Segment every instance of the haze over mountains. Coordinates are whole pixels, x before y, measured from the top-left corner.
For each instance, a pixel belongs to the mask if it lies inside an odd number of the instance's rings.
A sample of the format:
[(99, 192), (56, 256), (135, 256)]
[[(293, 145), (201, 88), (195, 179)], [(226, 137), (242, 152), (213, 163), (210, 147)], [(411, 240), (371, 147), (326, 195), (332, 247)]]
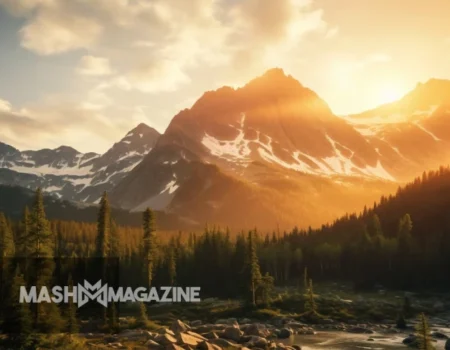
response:
[(176, 214), (187, 223), (213, 222), (218, 224), (242, 226), (315, 225), (371, 203), (382, 195), (391, 193), (398, 185), (429, 169), (448, 164), (450, 133), (450, 81), (433, 79), (417, 87), (400, 100), (363, 113), (342, 118), (335, 115), (319, 96), (279, 69), (272, 69), (238, 89), (226, 87), (206, 93), (189, 109), (185, 109), (175, 116), (164, 134), (160, 136), (155, 130), (141, 124), (103, 155), (92, 153), (82, 154), (69, 147), (61, 147), (55, 150), (27, 151), (21, 152), (5, 144), (0, 145), (0, 183), (34, 188), (39, 186), (60, 198), (93, 204), (104, 190), (109, 191), (113, 205), (132, 211), (142, 211), (146, 206)]

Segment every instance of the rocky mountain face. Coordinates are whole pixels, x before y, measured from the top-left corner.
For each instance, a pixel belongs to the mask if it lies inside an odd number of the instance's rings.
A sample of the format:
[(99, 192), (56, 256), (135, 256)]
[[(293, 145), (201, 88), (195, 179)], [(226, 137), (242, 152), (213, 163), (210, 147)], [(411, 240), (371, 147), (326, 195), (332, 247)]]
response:
[(418, 84), (416, 88), (400, 100), (357, 115), (348, 116), (348, 120), (356, 130), (362, 134), (377, 153), (381, 163), (398, 181), (406, 181), (426, 170), (449, 164), (450, 157), (450, 81), (433, 79), (423, 84)]
[[(317, 224), (342, 212), (372, 201), (384, 192), (393, 190), (397, 186), (395, 177), (384, 167), (377, 152), (367, 139), (349, 123), (333, 114), (329, 107), (319, 96), (279, 69), (273, 69), (238, 89), (225, 87), (205, 94), (189, 109), (184, 110), (174, 117), (166, 132), (160, 138), (155, 148), (134, 171), (113, 190), (111, 196), (114, 204), (133, 211), (139, 211), (147, 206), (181, 213), (187, 220), (210, 221), (229, 224), (232, 213), (240, 224), (246, 222), (250, 225), (263, 221), (272, 227), (282, 222), (292, 225), (299, 220)], [(227, 182), (227, 191), (215, 192), (213, 188), (225, 188), (216, 183)], [(342, 197), (346, 195), (352, 196), (344, 204)]]
[(44, 191), (52, 194), (58, 198), (87, 203), (93, 203), (97, 201), (103, 191), (109, 191), (133, 169), (154, 146), (159, 136), (158, 132), (144, 124), (140, 124), (104, 154), (89, 153), (83, 154), (70, 147), (64, 146), (54, 149), (46, 149), (35, 151), (20, 151), (8, 145), (0, 143), (0, 184), (14, 185), (32, 189), (41, 187)]
[(450, 157), (450, 81), (433, 79), (417, 87), (400, 100), (357, 115), (338, 118), (318, 95), (279, 69), (272, 69), (238, 89), (227, 87), (205, 93), (191, 108), (183, 110), (175, 116), (164, 134), (160, 136), (150, 128), (140, 125), (103, 155), (79, 153), (68, 147), (49, 150), (19, 152), (8, 145), (0, 145), (0, 183), (11, 183), (33, 188), (39, 186), (65, 199), (94, 203), (102, 191), (109, 190), (113, 205), (137, 213), (148, 207), (175, 215), (187, 224), (202, 227), (206, 222), (237, 227), (289, 227), (321, 224), (347, 212), (356, 210), (395, 191), (398, 185), (427, 170), (448, 164)]

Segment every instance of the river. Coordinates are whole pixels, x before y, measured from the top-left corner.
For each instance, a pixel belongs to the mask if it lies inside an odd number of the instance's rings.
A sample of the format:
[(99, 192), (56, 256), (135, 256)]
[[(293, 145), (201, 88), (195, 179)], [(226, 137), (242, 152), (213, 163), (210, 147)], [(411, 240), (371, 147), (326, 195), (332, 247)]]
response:
[[(394, 350), (405, 350), (409, 349), (406, 345), (402, 344), (403, 339), (407, 337), (409, 333), (385, 334), (376, 333), (374, 334), (355, 334), (337, 331), (317, 331), (317, 334), (313, 335), (295, 335), (288, 339), (281, 341), (279, 341), (287, 345), (292, 345), (296, 344), (301, 346), (303, 350), (323, 350), (321, 349), (334, 350), (360, 349), (381, 350), (385, 349)], [(437, 350), (444, 350), (445, 346), (445, 340), (439, 340), (433, 344)], [(374, 339), (369, 341), (368, 339)]]

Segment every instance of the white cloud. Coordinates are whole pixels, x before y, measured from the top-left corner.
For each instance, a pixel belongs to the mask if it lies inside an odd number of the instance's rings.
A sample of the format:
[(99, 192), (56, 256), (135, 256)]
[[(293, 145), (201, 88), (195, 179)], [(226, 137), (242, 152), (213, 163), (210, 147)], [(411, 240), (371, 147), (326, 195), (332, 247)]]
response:
[(79, 74), (90, 76), (100, 76), (111, 75), (113, 72), (110, 66), (109, 58), (98, 57), (92, 56), (83, 56), (81, 59), (77, 70)]
[(10, 103), (8, 101), (1, 99), (0, 100), (0, 111), (3, 112), (7, 112), (11, 111), (12, 107)]
[[(0, 139), (14, 140), (12, 146), (20, 146), (27, 149), (52, 148), (64, 144), (75, 145), (82, 148), (81, 151), (90, 151), (108, 148), (111, 144), (111, 140), (115, 140), (122, 136), (123, 131), (115, 125), (112, 121), (99, 111), (91, 109), (60, 96), (56, 96), (41, 103), (22, 108), (15, 108), (11, 105), (9, 110), (0, 110)], [(89, 143), (79, 142), (81, 134), (89, 136)]]
[(99, 38), (102, 32), (102, 27), (95, 20), (80, 16), (75, 16), (70, 13), (55, 9), (51, 8), (45, 11), (39, 12), (37, 16), (20, 31), (22, 39), (22, 46), (41, 55), (47, 55), (58, 54), (78, 49), (92, 47)]
[[(150, 0), (0, 0), (14, 15), (24, 18), (25, 23), (20, 32), (21, 46), (40, 55), (55, 55), (82, 49), (83, 55), (74, 70), (78, 75), (72, 100), (65, 108), (42, 102), (41, 107), (49, 114), (41, 113), (37, 115), (37, 109), (29, 107), (25, 116), (39, 119), (43, 126), (51, 121), (56, 125), (63, 125), (70, 115), (73, 120), (90, 116), (98, 123), (99, 117), (111, 113), (117, 118), (110, 118), (116, 128), (120, 123), (117, 110), (128, 110), (138, 117), (145, 117), (141, 110), (135, 110), (136, 105), (152, 105), (151, 109), (143, 110), (162, 121), (154, 121), (155, 125), (167, 124), (176, 109), (189, 106), (178, 106), (177, 101), (195, 100), (206, 89), (222, 85), (226, 81), (236, 81), (239, 85), (270, 67), (294, 65), (303, 54), (302, 43), (310, 33), (319, 32), (322, 37), (332, 32), (323, 19), (323, 10), (315, 7), (312, 0)], [(163, 102), (159, 99), (166, 91), (174, 95)], [(96, 79), (86, 79), (82, 76), (87, 76)], [(92, 123), (85, 125), (92, 129)], [(78, 130), (82, 126), (72, 126)], [(105, 133), (111, 137), (115, 133)]]

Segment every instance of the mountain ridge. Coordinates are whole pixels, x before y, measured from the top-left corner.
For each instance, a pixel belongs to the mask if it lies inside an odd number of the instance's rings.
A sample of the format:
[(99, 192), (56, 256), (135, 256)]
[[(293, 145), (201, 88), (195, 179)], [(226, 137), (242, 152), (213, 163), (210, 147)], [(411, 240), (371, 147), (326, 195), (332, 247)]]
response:
[[(450, 87), (450, 81), (432, 79), (424, 84), (420, 84), (398, 101), (346, 118), (338, 117), (320, 96), (280, 69), (275, 67), (238, 88), (224, 87), (203, 93), (190, 108), (185, 108), (174, 116), (164, 134), (151, 136), (154, 140), (151, 151), (140, 144), (140, 128), (147, 129), (144, 123), (130, 131), (105, 154), (95, 156), (82, 164), (102, 173), (89, 179), (89, 185), (96, 187), (96, 195), (102, 190), (109, 190), (113, 205), (132, 211), (140, 211), (146, 206), (180, 215), (187, 220), (199, 223), (212, 220), (225, 224), (222, 212), (236, 219), (235, 225), (239, 226), (237, 211), (246, 212), (253, 203), (267, 201), (272, 197), (280, 204), (288, 193), (296, 203), (279, 205), (283, 212), (277, 208), (260, 207), (261, 213), (255, 212), (247, 221), (255, 220), (262, 212), (273, 224), (283, 221), (292, 223), (296, 211), (307, 220), (311, 208), (325, 216), (312, 220), (317, 223), (373, 201), (380, 195), (393, 190), (396, 186), (427, 170), (448, 162), (450, 158), (450, 127), (445, 126), (447, 100), (433, 110), (424, 104), (430, 102), (428, 91), (440, 86)], [(390, 108), (400, 110), (411, 118), (397, 122), (389, 121)], [(111, 166), (125, 156), (135, 160), (118, 169)], [(364, 117), (378, 117), (375, 113), (383, 113), (378, 123), (367, 124)], [(128, 143), (134, 143), (135, 158), (129, 156)], [(406, 103), (408, 98), (420, 101), (416, 105)], [(84, 202), (95, 202), (96, 197), (88, 196)], [(349, 195), (348, 202), (342, 205), (342, 196)], [(425, 108), (420, 115), (413, 109), (418, 107)], [(442, 93), (444, 99), (450, 96), (450, 90)], [(246, 207), (235, 205), (240, 201), (246, 203)], [(220, 185), (229, 189), (227, 193), (221, 190)], [(419, 141), (411, 144), (411, 138)], [(324, 208), (317, 207), (321, 202)], [(191, 193), (190, 197), (182, 194)]]

